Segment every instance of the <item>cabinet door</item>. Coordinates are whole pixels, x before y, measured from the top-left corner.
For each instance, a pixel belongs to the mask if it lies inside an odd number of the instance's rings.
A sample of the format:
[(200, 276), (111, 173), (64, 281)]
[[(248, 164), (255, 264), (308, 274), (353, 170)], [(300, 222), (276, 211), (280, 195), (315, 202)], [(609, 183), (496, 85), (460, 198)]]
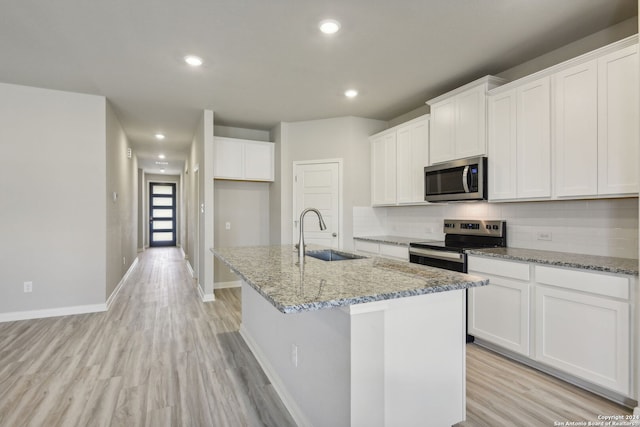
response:
[(630, 357), (629, 303), (602, 297), (541, 286), (536, 286), (536, 318), (535, 357), (538, 361), (625, 395), (629, 395)]
[(411, 203), (424, 202), (424, 167), (428, 165), (428, 120), (424, 119), (398, 128), (396, 136), (397, 169), (397, 203)]
[(638, 194), (638, 148), (639, 142), (638, 119), (639, 115), (638, 82), (638, 46), (634, 45), (600, 58), (598, 62), (598, 89), (599, 93), (598, 128), (599, 159), (598, 172), (598, 194)]
[(371, 168), (372, 177), (371, 181), (372, 191), (372, 205), (396, 204), (396, 135), (395, 131), (373, 137), (371, 140), (371, 159), (372, 163)]
[(485, 127), (486, 119), (485, 107), (486, 97), (486, 87), (483, 85), (460, 94), (456, 96), (456, 116), (455, 139), (455, 158), (463, 158), (482, 155), (486, 154), (486, 131)]
[[(468, 332), (472, 335), (517, 353), (529, 356), (529, 283), (489, 275), (490, 285), (469, 289), (468, 300)], [(484, 275), (480, 273), (470, 272), (470, 274)]]
[(518, 198), (545, 198), (550, 197), (550, 177), (551, 173), (550, 164), (550, 99), (549, 78), (545, 77), (518, 88), (517, 101), (517, 190)]
[(274, 145), (271, 143), (255, 142), (244, 142), (244, 178), (248, 180), (263, 181), (274, 181)]
[(430, 143), (430, 149), (429, 156), (431, 164), (451, 160), (456, 157), (455, 146), (456, 106), (454, 97), (440, 102), (431, 106)]
[(554, 174), (555, 194), (560, 197), (567, 196), (596, 196), (597, 190), (598, 148), (598, 113), (597, 62), (594, 60), (556, 73), (554, 77), (554, 100), (555, 112), (554, 135)]
[(490, 201), (516, 198), (516, 164), (517, 160), (516, 145), (516, 89), (489, 97), (488, 102), (489, 109), (488, 114), (488, 176), (489, 190), (488, 197)]
[(243, 163), (243, 144), (241, 141), (225, 138), (218, 137), (214, 139), (214, 178), (235, 179), (243, 179), (244, 172)]

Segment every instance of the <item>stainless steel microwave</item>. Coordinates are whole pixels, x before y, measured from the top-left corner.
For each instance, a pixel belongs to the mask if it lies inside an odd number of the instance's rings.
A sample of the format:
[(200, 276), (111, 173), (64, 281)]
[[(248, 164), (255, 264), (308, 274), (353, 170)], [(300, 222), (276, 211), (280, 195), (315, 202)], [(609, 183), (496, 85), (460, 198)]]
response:
[(487, 200), (487, 157), (476, 157), (465, 159), (457, 160), (426, 167), (424, 168), (425, 196), (425, 201), (436, 202), (454, 201)]

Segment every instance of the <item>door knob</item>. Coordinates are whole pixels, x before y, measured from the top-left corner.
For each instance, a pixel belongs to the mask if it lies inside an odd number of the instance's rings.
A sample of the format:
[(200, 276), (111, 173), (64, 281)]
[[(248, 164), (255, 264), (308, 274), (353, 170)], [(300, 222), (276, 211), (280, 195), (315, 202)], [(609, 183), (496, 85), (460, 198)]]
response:
[(332, 237), (337, 237), (337, 233), (335, 232), (333, 232), (332, 235)]

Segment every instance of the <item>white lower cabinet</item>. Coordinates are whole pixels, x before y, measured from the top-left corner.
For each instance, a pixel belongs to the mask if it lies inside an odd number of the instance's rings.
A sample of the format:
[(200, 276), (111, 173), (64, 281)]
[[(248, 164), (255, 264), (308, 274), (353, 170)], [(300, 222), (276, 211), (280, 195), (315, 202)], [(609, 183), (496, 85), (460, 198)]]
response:
[(530, 291), (529, 278), (529, 264), (508, 262), (483, 258), (469, 257), (469, 273), (489, 278), (491, 285), (475, 288), (470, 288), (468, 295), (468, 333), (472, 335), (522, 355), (529, 356), (529, 321), (530, 317), (529, 308)]
[(379, 256), (398, 260), (407, 261), (409, 260), (408, 247), (398, 245), (381, 243), (370, 241), (354, 240), (354, 247), (356, 252), (365, 255)]
[(490, 278), (489, 286), (470, 289), (468, 303), (468, 333), (498, 347), (524, 356), (542, 369), (546, 366), (580, 380), (631, 398), (635, 398), (631, 375), (634, 370), (631, 357), (634, 341), (631, 335), (632, 317), (631, 313), (632, 283), (638, 282), (628, 276), (549, 266), (538, 264), (474, 256), (469, 256), (469, 274)]
[(626, 395), (630, 394), (630, 341), (630, 286), (628, 277), (544, 266), (535, 266), (535, 359), (543, 363), (599, 385)]

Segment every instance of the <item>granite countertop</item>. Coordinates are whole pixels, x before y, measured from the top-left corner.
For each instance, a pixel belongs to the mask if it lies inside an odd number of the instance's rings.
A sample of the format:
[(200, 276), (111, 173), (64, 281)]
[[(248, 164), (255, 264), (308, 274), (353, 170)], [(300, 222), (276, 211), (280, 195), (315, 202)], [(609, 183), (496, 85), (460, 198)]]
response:
[(426, 240), (426, 239), (403, 237), (404, 236), (383, 235), (378, 236), (362, 236), (354, 237), (354, 240), (369, 241), (378, 243), (398, 245), (399, 246), (406, 246), (408, 247), (410, 243), (415, 242), (421, 242)]
[[(327, 262), (307, 256), (303, 268), (298, 263), (298, 255), (292, 245), (279, 246), (243, 247), (210, 249), (215, 255), (280, 311), (284, 313), (294, 313), (427, 294), (461, 289), (488, 284), (488, 280), (475, 276), (414, 264), (375, 257), (352, 260)], [(320, 249), (310, 245), (308, 249)]]
[(562, 267), (567, 267), (620, 274), (634, 275), (638, 276), (639, 272), (638, 263), (638, 259), (633, 259), (601, 256), (549, 251), (518, 248), (489, 248), (485, 249), (476, 249), (467, 251), (468, 254), (498, 258), (544, 264)]

